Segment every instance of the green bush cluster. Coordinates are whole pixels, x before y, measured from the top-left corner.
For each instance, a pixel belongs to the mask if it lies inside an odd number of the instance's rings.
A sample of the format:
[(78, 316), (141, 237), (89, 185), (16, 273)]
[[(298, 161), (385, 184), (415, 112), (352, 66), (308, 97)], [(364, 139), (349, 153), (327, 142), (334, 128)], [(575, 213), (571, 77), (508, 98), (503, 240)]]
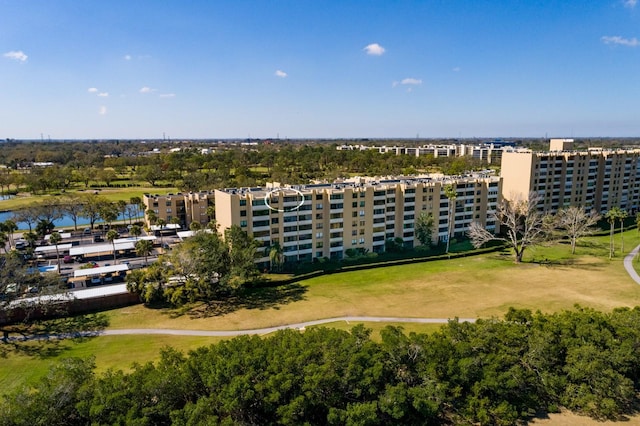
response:
[(399, 327), (386, 327), (381, 333), (381, 341), (372, 340), (370, 331), (359, 325), (348, 332), (325, 328), (281, 331), (268, 338), (243, 336), (184, 354), (168, 348), (162, 351), (160, 362), (134, 366), (131, 374), (113, 370), (97, 375), (92, 360), (68, 359), (50, 372), (38, 385), (9, 394), (0, 405), (0, 424), (151, 424), (155, 425), (236, 424), (348, 424), (352, 425), (423, 424), (513, 424), (542, 411), (556, 411), (560, 406), (599, 419), (614, 419), (633, 410), (640, 379), (640, 309), (618, 309), (608, 314), (580, 308), (550, 315), (511, 309), (504, 319), (479, 320), (475, 323), (452, 321), (434, 334), (404, 334)]

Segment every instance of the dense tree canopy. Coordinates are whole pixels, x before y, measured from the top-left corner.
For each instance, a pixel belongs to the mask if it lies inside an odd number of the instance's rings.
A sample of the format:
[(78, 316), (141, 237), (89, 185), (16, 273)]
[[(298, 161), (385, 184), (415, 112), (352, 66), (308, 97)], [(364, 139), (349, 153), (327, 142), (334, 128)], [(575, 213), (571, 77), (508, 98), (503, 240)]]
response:
[(614, 419), (633, 410), (640, 381), (640, 309), (619, 309), (607, 314), (581, 308), (551, 315), (511, 309), (503, 320), (489, 319), (472, 324), (453, 321), (434, 334), (404, 334), (401, 328), (388, 327), (381, 332), (381, 342), (374, 341), (365, 327), (358, 326), (348, 332), (325, 328), (281, 331), (269, 338), (242, 336), (185, 354), (165, 348), (156, 364), (135, 365), (130, 373), (112, 370), (96, 375), (92, 360), (68, 359), (53, 369), (39, 384), (8, 394), (0, 405), (0, 424), (223, 424), (380, 424), (463, 424), (508, 425), (543, 411), (556, 411), (562, 407), (598, 419)]
[(218, 301), (231, 294), (245, 284), (254, 282), (260, 277), (254, 261), (256, 254), (257, 243), (238, 226), (234, 226), (225, 231), (225, 238), (213, 229), (200, 230), (147, 269), (138, 273), (129, 275), (127, 279), (129, 291), (139, 294), (144, 302), (149, 302), (161, 299), (176, 305), (180, 305), (191, 302), (211, 302)]

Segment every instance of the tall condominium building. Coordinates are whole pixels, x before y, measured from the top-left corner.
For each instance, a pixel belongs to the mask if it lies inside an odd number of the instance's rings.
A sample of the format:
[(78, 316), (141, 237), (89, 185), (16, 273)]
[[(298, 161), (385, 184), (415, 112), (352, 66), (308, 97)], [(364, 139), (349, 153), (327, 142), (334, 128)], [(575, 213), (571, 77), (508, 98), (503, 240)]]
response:
[[(268, 248), (278, 241), (288, 261), (309, 261), (315, 258), (342, 258), (348, 249), (364, 249), (374, 252), (384, 252), (386, 239), (402, 238), (404, 245), (410, 247), (419, 244), (415, 237), (415, 220), (422, 211), (433, 214), (434, 222), (433, 242), (448, 239), (448, 208), (454, 206), (453, 235), (464, 235), (472, 222), (479, 222), (491, 230), (496, 230), (490, 214), (496, 210), (499, 199), (501, 179), (485, 173), (461, 177), (427, 177), (384, 179), (360, 178), (338, 183), (289, 186), (270, 184), (263, 188), (234, 188), (215, 191), (216, 219), (222, 230), (236, 224), (263, 244), (262, 258), (257, 262), (267, 264), (269, 260)], [(448, 199), (443, 189), (449, 185), (456, 189), (456, 199)]]
[[(636, 211), (639, 206), (640, 184), (640, 150), (611, 150), (591, 149), (587, 151), (554, 151), (544, 152), (518, 151), (504, 152), (502, 157), (501, 176), (503, 180), (502, 187), (502, 196), (506, 199), (525, 196), (531, 192), (536, 192), (541, 197), (538, 206), (539, 210), (552, 213), (565, 207), (574, 206), (582, 207), (589, 211), (603, 213), (616, 206), (629, 211)], [(555, 145), (560, 148), (569, 141), (564, 140)]]
[(150, 210), (154, 211), (157, 217), (163, 219), (170, 224), (173, 218), (178, 218), (182, 228), (188, 229), (192, 222), (197, 222), (203, 225), (207, 224), (214, 218), (209, 216), (210, 212), (209, 207), (214, 205), (214, 193), (209, 191), (198, 192), (180, 193), (162, 195), (154, 194), (144, 194), (143, 201), (146, 210)]

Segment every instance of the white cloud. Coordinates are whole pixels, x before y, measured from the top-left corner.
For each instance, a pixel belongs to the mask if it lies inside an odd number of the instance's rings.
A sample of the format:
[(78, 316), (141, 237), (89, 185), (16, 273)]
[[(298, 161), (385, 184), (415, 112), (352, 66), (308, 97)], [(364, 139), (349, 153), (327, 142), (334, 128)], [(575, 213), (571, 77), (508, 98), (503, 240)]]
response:
[(159, 97), (162, 98), (172, 98), (176, 96), (174, 93), (167, 93), (165, 94), (160, 94)]
[(24, 52), (20, 51), (10, 51), (6, 53), (5, 52), (3, 56), (7, 58), (21, 62), (25, 62), (26, 61), (28, 57)]
[(130, 61), (132, 59), (131, 55), (128, 54), (124, 56), (123, 59), (127, 61)]
[(629, 8), (633, 8), (636, 6), (637, 2), (637, 0), (623, 0), (623, 2), (624, 6)]
[(99, 92), (97, 96), (102, 97), (108, 97), (109, 95), (109, 93), (107, 92), (101, 92), (100, 94)]
[(287, 73), (281, 70), (276, 70), (275, 72), (275, 76), (282, 78), (286, 78), (288, 75)]
[(155, 92), (157, 89), (149, 88), (151, 87), (143, 86), (139, 91), (139, 92), (144, 94), (151, 93)]
[(106, 115), (107, 113), (107, 107), (105, 106), (101, 106), (99, 109), (99, 115)]
[(640, 46), (640, 40), (634, 37), (630, 39), (624, 38), (620, 36), (603, 36), (601, 39), (603, 43), (607, 44), (622, 45), (622, 46), (635, 47)]
[(421, 79), (409, 78), (404, 78), (400, 83), (400, 84), (405, 85), (420, 85), (422, 84), (422, 80)]
[(90, 93), (94, 93), (98, 92), (98, 89), (94, 87), (92, 87), (88, 89), (89, 94)]
[(385, 52), (385, 48), (380, 45), (377, 43), (373, 43), (368, 45), (363, 49), (368, 55), (378, 56), (380, 56)]

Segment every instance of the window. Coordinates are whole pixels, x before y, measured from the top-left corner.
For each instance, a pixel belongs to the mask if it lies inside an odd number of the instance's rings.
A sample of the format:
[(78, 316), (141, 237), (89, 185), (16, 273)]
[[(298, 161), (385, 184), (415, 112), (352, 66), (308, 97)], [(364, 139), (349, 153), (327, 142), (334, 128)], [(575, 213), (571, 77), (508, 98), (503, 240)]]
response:
[(240, 226), (242, 227), (246, 227), (247, 225), (247, 221), (245, 220), (241, 220), (240, 222)]
[(241, 210), (240, 212), (240, 216), (242, 217), (246, 217), (247, 215), (247, 211), (245, 210)]
[(248, 200), (244, 199), (240, 199), (239, 201), (239, 205), (242, 206), (246, 206), (246, 201)]

